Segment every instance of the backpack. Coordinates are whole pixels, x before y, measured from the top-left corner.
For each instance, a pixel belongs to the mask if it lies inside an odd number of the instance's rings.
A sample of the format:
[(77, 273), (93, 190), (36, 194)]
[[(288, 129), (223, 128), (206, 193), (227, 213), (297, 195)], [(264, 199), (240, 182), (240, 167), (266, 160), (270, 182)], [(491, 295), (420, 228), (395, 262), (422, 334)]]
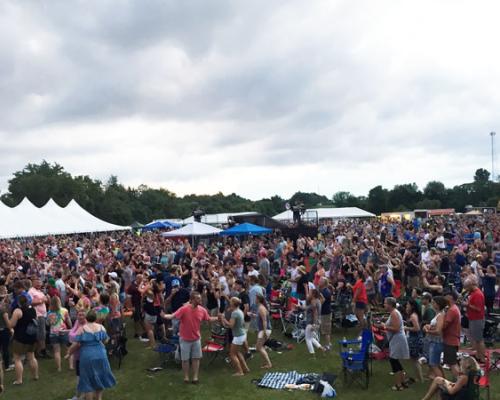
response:
[(38, 333), (38, 322), (36, 319), (32, 319), (27, 326), (26, 331), (27, 336), (36, 337)]

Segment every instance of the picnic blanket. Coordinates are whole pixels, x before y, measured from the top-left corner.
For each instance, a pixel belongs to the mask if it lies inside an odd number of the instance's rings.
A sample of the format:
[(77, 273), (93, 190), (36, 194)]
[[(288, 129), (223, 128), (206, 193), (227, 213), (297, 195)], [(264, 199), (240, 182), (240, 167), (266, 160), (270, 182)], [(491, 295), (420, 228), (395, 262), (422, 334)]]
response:
[(288, 372), (270, 372), (266, 373), (260, 381), (257, 386), (260, 387), (275, 389), (280, 390), (284, 389), (285, 385), (290, 384), (295, 384), (295, 383), (309, 374), (301, 374), (296, 371), (292, 371)]

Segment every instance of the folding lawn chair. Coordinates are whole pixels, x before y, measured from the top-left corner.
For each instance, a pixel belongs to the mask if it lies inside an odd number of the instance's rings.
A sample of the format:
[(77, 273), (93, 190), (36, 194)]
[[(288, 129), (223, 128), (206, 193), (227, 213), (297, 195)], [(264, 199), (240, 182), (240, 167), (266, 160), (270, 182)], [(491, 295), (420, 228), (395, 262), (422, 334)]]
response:
[(218, 356), (226, 355), (226, 347), (228, 340), (228, 330), (219, 324), (213, 324), (211, 331), (211, 336), (209, 340), (207, 340), (202, 348), (202, 352), (209, 357), (209, 364), (215, 361)]
[[(357, 382), (363, 389), (368, 389), (371, 367), (370, 362), (369, 351), (373, 338), (371, 329), (363, 329), (361, 340), (342, 340), (338, 342), (340, 346), (340, 354), (342, 361), (342, 367), (344, 378), (344, 385), (350, 385)], [(359, 349), (353, 349), (356, 345)]]

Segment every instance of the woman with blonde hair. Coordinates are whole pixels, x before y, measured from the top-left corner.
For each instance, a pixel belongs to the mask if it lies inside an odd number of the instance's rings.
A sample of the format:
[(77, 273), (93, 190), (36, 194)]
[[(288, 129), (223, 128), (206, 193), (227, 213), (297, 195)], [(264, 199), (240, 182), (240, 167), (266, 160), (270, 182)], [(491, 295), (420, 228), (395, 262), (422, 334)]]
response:
[(223, 314), (218, 314), (222, 324), (232, 330), (233, 338), (230, 348), (230, 356), (232, 364), (236, 371), (232, 376), (242, 376), (250, 371), (246, 363), (243, 351), (243, 347), (246, 341), (247, 336), (244, 327), (244, 315), (240, 308), (241, 300), (236, 297), (232, 297), (229, 302), (229, 311), (231, 311), (231, 316), (229, 321), (224, 318)]
[(478, 376), (480, 369), (479, 365), (473, 357), (467, 356), (460, 361), (460, 373), (456, 381), (454, 382), (449, 381), (439, 376), (434, 379), (428, 391), (422, 400), (429, 400), (441, 390), (441, 398), (445, 400), (466, 400), (470, 399), (469, 390), (470, 386), (476, 384), (474, 379)]
[(53, 349), (54, 358), (58, 372), (61, 372), (61, 345), (65, 347), (69, 342), (69, 332), (72, 327), (72, 323), (67, 309), (61, 306), (61, 299), (57, 296), (53, 296), (50, 301), (49, 311), (47, 314), (47, 320), (50, 328), (49, 339)]

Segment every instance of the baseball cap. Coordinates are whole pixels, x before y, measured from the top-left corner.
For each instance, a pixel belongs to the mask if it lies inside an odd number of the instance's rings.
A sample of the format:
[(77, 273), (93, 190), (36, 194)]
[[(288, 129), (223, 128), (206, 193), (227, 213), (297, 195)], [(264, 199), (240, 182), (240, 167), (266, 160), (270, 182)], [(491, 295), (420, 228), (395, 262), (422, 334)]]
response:
[(108, 275), (109, 276), (114, 279), (117, 279), (118, 277), (117, 273), (113, 271), (114, 272), (109, 272)]

